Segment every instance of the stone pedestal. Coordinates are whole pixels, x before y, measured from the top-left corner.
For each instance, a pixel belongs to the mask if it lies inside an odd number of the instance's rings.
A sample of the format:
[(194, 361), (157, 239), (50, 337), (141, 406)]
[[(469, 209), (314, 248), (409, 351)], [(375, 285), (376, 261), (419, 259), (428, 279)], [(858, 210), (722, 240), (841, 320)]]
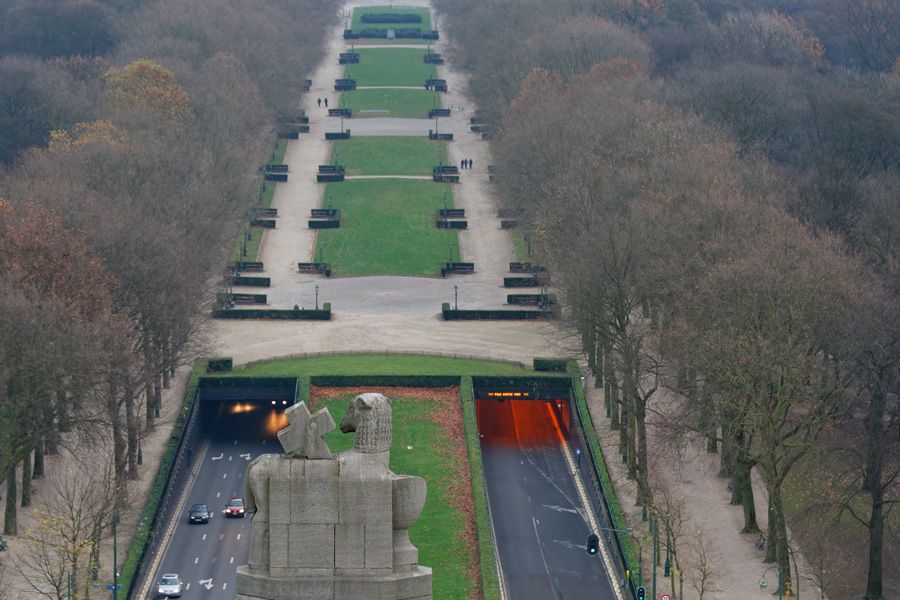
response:
[(236, 600), (432, 600), (432, 569), (425, 567), (417, 566), (405, 571), (378, 576), (315, 576), (280, 578), (251, 573), (246, 565), (237, 568)]

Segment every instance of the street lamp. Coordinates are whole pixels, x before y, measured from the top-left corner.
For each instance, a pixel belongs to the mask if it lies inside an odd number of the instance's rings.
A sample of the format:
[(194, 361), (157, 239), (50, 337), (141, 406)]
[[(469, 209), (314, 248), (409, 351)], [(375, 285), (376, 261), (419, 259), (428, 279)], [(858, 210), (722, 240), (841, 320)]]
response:
[(454, 284), (454, 310), (458, 310), (458, 286)]
[(317, 310), (319, 309), (318, 298), (319, 286), (317, 283), (315, 286), (315, 309)]
[(783, 596), (783, 579), (782, 572), (778, 565), (771, 565), (765, 569), (759, 581), (759, 586), (761, 590), (766, 589), (768, 586), (767, 576), (768, 572), (774, 569), (778, 576), (778, 594), (779, 600), (782, 600)]

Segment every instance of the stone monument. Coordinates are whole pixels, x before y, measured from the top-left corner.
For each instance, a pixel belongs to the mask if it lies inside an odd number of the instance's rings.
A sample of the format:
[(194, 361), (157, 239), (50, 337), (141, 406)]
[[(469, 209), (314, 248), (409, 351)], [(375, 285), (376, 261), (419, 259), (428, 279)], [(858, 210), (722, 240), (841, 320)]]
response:
[(322, 437), (336, 426), (327, 408), (311, 414), (303, 402), (286, 409), (289, 425), (277, 434), (286, 454), (265, 454), (253, 460), (247, 468), (245, 502), (247, 513), (252, 513), (249, 563), (237, 568), (236, 600), (423, 600), (432, 598), (431, 568), (418, 566), (418, 550), (409, 542), (408, 529), (420, 515), (426, 496), (426, 482), (419, 478), (394, 474), (388, 468), (391, 439), (391, 407), (389, 399), (380, 394), (367, 393), (354, 397), (339, 426), (344, 433), (355, 432), (353, 449), (334, 456)]

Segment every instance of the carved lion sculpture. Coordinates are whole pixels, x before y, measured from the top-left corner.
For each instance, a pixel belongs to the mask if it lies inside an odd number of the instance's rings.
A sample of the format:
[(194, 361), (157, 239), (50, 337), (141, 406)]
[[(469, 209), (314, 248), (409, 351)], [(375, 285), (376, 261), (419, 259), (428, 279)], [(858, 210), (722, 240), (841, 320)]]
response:
[(340, 424), (341, 431), (345, 433), (355, 432), (354, 445), (353, 451), (366, 454), (386, 452), (390, 450), (391, 444), (392, 409), (389, 399), (380, 393), (364, 393), (355, 397), (344, 414)]

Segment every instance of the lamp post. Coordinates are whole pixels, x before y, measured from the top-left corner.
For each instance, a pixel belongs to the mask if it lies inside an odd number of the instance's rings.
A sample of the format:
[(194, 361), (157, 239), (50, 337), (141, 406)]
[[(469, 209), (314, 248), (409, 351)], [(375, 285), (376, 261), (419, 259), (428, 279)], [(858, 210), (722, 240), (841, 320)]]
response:
[(113, 577), (112, 596), (113, 600), (117, 600), (118, 596), (118, 581), (117, 558), (117, 524), (118, 516), (116, 512), (114, 515), (111, 523), (113, 539)]
[(453, 261), (453, 246), (451, 241), (448, 245), (449, 255), (449, 261), (452, 265)]
[(315, 286), (315, 309), (318, 310), (319, 308), (318, 300), (319, 286), (317, 283)]
[(783, 579), (782, 572), (778, 565), (771, 565), (765, 569), (759, 581), (760, 590), (768, 588), (767, 574), (774, 569), (778, 576), (778, 596), (779, 600), (782, 600), (783, 596)]
[(143, 463), (142, 447), (141, 442), (140, 429), (138, 426), (137, 431), (137, 454), (136, 459), (137, 465), (142, 465)]
[(458, 286), (454, 284), (454, 310), (458, 310)]

